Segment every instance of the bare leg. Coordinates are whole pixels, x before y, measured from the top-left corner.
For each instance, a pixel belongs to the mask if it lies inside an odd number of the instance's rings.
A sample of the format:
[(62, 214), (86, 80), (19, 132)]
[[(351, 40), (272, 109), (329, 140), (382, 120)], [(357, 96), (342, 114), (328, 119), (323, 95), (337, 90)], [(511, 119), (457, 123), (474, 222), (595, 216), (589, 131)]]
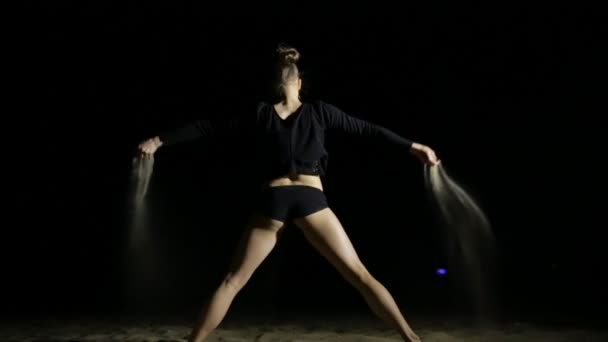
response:
[(415, 334), (404, 318), (393, 298), (386, 288), (371, 275), (360, 260), (351, 242), (338, 219), (329, 207), (323, 210), (303, 218), (299, 218), (294, 221), (302, 230), (305, 236), (312, 244), (342, 275), (346, 280), (358, 289), (374, 313), (389, 324), (397, 328), (405, 341), (420, 341), (419, 337)]
[(283, 226), (283, 222), (258, 216), (254, 216), (248, 225), (240, 241), (229, 271), (205, 307), (203, 308), (200, 319), (193, 331), (189, 340), (191, 342), (202, 342), (221, 322), (225, 316), (233, 300), (238, 293), (248, 281), (254, 272), (275, 246)]

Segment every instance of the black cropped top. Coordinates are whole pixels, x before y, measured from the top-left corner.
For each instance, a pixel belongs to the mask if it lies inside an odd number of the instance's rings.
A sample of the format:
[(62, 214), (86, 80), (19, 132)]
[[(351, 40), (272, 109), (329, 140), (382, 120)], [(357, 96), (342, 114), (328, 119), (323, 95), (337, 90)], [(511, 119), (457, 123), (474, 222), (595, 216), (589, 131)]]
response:
[(264, 102), (258, 104), (256, 115), (246, 115), (237, 119), (215, 120), (199, 120), (174, 130), (160, 134), (158, 139), (166, 146), (226, 132), (235, 133), (241, 130), (253, 130), (254, 143), (260, 147), (262, 161), (266, 175), (270, 179), (296, 174), (315, 175), (326, 175), (328, 153), (325, 148), (325, 135), (326, 131), (337, 129), (354, 135), (376, 137), (401, 146), (406, 150), (410, 149), (413, 142), (400, 136), (386, 128), (349, 115), (333, 105), (320, 101), (302, 103), (298, 110), (284, 119), (279, 116), (272, 104)]

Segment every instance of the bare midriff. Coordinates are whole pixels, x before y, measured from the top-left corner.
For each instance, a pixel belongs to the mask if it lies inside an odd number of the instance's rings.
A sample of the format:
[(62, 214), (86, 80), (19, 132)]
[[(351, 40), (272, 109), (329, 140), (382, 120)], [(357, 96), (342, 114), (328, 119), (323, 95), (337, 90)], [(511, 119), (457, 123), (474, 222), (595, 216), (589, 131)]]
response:
[(291, 175), (274, 179), (268, 183), (268, 187), (284, 186), (297, 185), (301, 185), (314, 187), (322, 191), (323, 191), (322, 181), (318, 175), (304, 175), (298, 174), (296, 175)]

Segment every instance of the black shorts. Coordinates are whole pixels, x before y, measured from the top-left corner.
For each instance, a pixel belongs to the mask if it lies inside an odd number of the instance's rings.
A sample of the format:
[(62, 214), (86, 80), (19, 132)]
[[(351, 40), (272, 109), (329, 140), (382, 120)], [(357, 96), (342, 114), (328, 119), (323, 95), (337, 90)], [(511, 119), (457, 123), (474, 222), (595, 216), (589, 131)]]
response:
[(256, 208), (259, 212), (273, 219), (285, 222), (288, 220), (306, 216), (328, 207), (328, 205), (325, 194), (317, 188), (304, 185), (290, 185), (284, 186), (267, 187), (263, 190), (258, 197)]

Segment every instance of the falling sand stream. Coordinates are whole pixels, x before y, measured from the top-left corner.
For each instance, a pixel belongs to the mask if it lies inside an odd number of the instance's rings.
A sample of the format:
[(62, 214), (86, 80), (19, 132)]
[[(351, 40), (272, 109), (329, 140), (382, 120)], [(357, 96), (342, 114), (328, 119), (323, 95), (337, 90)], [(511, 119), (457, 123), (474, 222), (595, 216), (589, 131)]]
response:
[(134, 158), (132, 162), (129, 197), (129, 205), (128, 214), (129, 222), (127, 234), (127, 245), (125, 253), (126, 258), (125, 263), (125, 299), (127, 304), (137, 311), (153, 308), (156, 304), (152, 299), (159, 296), (162, 286), (167, 280), (163, 274), (164, 267), (163, 252), (160, 248), (158, 236), (153, 236), (152, 224), (149, 220), (149, 205), (146, 197), (150, 184), (154, 163), (154, 156), (139, 156)]
[(424, 173), (425, 185), (441, 219), (443, 228), (442, 233), (451, 270), (448, 274), (453, 274), (456, 280), (456, 285), (461, 287), (478, 318), (483, 321), (491, 318), (495, 310), (494, 303), (493, 284), (495, 265), (495, 240), (491, 225), (486, 215), (471, 195), (449, 175), (442, 163), (434, 166), (425, 165)]

